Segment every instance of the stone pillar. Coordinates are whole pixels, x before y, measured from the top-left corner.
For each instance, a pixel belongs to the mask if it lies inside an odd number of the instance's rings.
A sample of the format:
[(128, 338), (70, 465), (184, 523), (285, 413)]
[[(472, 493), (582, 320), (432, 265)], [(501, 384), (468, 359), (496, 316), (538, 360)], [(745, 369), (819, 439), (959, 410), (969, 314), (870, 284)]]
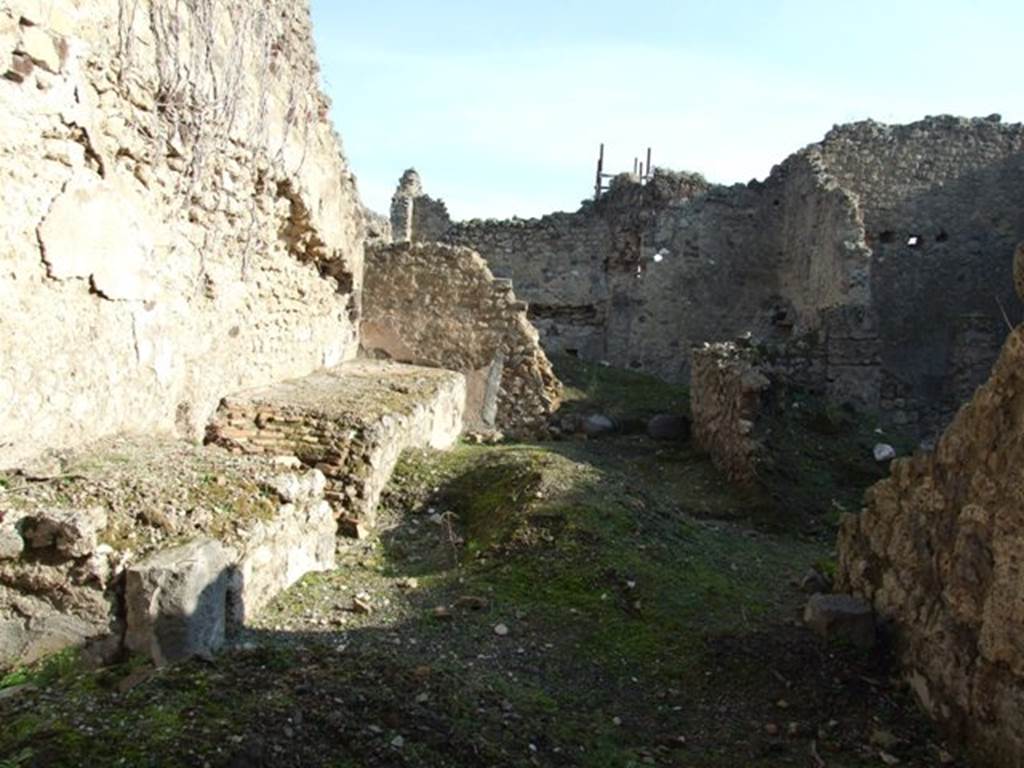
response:
[(404, 172), (392, 200), (390, 213), (392, 234), (392, 241), (396, 243), (411, 242), (413, 234), (413, 221), (416, 198), (422, 195), (422, 185), (419, 175), (415, 170), (410, 168)]

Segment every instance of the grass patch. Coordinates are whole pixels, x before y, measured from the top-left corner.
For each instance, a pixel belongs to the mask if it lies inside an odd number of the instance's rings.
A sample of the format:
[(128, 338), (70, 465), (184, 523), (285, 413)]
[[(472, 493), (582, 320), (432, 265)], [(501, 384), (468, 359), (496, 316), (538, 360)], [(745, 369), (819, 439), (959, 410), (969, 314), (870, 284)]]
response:
[(589, 363), (569, 355), (554, 355), (551, 360), (556, 373), (565, 386), (562, 408), (563, 413), (601, 413), (617, 421), (645, 420), (660, 413), (689, 415), (689, 392), (686, 387), (670, 383), (646, 374)]
[(13, 669), (9, 671), (0, 678), (0, 689), (8, 688), (21, 685), (32, 685), (38, 687), (46, 687), (62, 681), (66, 682), (83, 675), (85, 668), (78, 649), (70, 648), (52, 655), (34, 664)]

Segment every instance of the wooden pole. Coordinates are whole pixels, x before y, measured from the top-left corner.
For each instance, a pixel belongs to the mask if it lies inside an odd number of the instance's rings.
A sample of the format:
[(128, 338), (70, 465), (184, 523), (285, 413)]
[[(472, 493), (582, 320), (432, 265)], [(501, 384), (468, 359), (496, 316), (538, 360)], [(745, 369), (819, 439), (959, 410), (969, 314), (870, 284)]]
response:
[(597, 168), (595, 188), (595, 200), (600, 197), (602, 188), (603, 170), (605, 146), (604, 143), (600, 144), (599, 156), (597, 164)]

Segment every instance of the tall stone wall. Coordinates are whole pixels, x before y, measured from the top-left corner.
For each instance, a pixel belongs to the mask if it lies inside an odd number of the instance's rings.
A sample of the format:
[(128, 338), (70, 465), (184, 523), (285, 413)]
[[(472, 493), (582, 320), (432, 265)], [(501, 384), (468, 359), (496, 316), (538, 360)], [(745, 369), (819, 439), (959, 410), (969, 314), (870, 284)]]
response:
[[(599, 201), (585, 203), (578, 212), (525, 221), (467, 222), (452, 225), (443, 240), (478, 249), (498, 276), (513, 278), (549, 351), (567, 351), (680, 381), (689, 378), (689, 347), (749, 333), (798, 364), (804, 383), (838, 400), (881, 412), (886, 422), (923, 435), (940, 428), (986, 373), (1006, 332), (1005, 309), (1013, 322), (1021, 319), (1003, 280), (1013, 242), (1024, 235), (1024, 126), (1001, 124), (995, 117), (978, 120), (940, 117), (905, 126), (884, 126), (870, 121), (836, 128), (820, 143), (800, 151), (775, 168), (765, 181), (729, 187), (703, 185), (696, 177), (659, 171), (648, 185), (620, 177)], [(964, 341), (969, 336), (979, 340), (979, 328), (988, 334), (980, 348)]]
[[(836, 304), (864, 305), (869, 299), (867, 253), (854, 199), (836, 187), (819, 166), (797, 156), (775, 171), (767, 183), (731, 187), (711, 186), (691, 175), (657, 171), (652, 182), (643, 186), (627, 177), (617, 178), (608, 194), (574, 214), (555, 214), (538, 220), (502, 222), (467, 222), (453, 226), (444, 239), (478, 248), (498, 275), (512, 277), (521, 295), (529, 299), (532, 315), (548, 350), (575, 351), (583, 357), (650, 372), (671, 380), (686, 380), (689, 375), (689, 350), (693, 345), (752, 333), (761, 340), (784, 341), (824, 329), (823, 312)], [(822, 368), (820, 386), (827, 386)]]
[(546, 432), (548, 419), (559, 404), (562, 389), (538, 340), (538, 334), (527, 319), (526, 305), (518, 301), (508, 280), (496, 280), (481, 257), (470, 249), (434, 243), (406, 244), (370, 247), (367, 252), (363, 346), (367, 352), (403, 362), (446, 368), (464, 373), (467, 380), (466, 425), (474, 429), (499, 429), (513, 435), (524, 436)]
[[(995, 115), (987, 119), (935, 118), (909, 125), (891, 127), (869, 121), (836, 128), (808, 153), (823, 163), (837, 183), (859, 199), (866, 240), (872, 252), (870, 278), (879, 333), (881, 366), (885, 376), (884, 407), (909, 428), (947, 423), (965, 398), (958, 370), (975, 364), (981, 372), (971, 380), (975, 386), (983, 381), (1008, 330), (1003, 309), (1015, 325), (1022, 316), (1006, 278), (1014, 245), (1024, 236), (1024, 125), (1003, 125)], [(974, 354), (957, 340), (961, 328), (982, 324), (998, 334), (984, 345), (984, 361), (962, 358)]]
[(1010, 768), (1024, 763), (1024, 585), (1021, 575), (1024, 529), (1024, 325), (1010, 335), (988, 381), (959, 412), (933, 452), (893, 462), (891, 475), (868, 492), (866, 510), (844, 518), (839, 543), (838, 587), (870, 599), (879, 615), (892, 625), (908, 679), (925, 709), (971, 743), (979, 755), (977, 764)]
[(363, 227), (355, 185), (327, 116), (328, 103), (320, 93), (307, 4), (272, 0), (264, 3), (103, 0), (1, 0), (0, 10), (0, 196), (0, 424), (0, 466), (12, 465), (45, 448), (63, 448), (121, 430), (158, 430), (195, 436), (225, 393), (294, 376), (350, 358), (357, 352)]

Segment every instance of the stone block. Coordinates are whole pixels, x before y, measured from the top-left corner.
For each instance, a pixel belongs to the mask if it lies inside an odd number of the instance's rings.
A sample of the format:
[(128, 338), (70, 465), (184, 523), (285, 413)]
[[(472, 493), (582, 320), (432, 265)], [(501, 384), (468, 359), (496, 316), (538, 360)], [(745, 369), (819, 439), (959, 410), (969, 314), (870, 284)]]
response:
[(23, 26), (18, 52), (24, 54), (30, 58), (34, 64), (54, 74), (58, 74), (62, 70), (63, 58), (61, 52), (62, 45), (49, 33), (41, 27), (35, 26)]
[(809, 599), (804, 611), (804, 623), (819, 635), (829, 640), (839, 640), (848, 642), (858, 648), (867, 649), (874, 647), (876, 640), (876, 627), (874, 613), (871, 605), (860, 599), (847, 595), (836, 595), (816, 594)]
[(159, 665), (178, 662), (194, 656), (207, 657), (219, 649), (225, 640), (228, 588), (231, 581), (233, 553), (216, 540), (201, 539), (178, 547), (160, 552), (129, 568), (126, 575), (125, 598), (127, 613), (126, 645), (132, 651), (147, 654)]
[(16, 559), (20, 556), (24, 549), (24, 541), (21, 535), (15, 526), (9, 523), (4, 523), (0, 525), (0, 561)]
[(101, 506), (83, 510), (70, 510), (60, 509), (37, 513), (27, 516), (22, 523), (22, 534), (28, 546), (34, 549), (42, 549), (53, 548), (61, 555), (68, 558), (77, 558), (86, 557), (96, 550), (99, 536), (107, 525), (107, 513)]

